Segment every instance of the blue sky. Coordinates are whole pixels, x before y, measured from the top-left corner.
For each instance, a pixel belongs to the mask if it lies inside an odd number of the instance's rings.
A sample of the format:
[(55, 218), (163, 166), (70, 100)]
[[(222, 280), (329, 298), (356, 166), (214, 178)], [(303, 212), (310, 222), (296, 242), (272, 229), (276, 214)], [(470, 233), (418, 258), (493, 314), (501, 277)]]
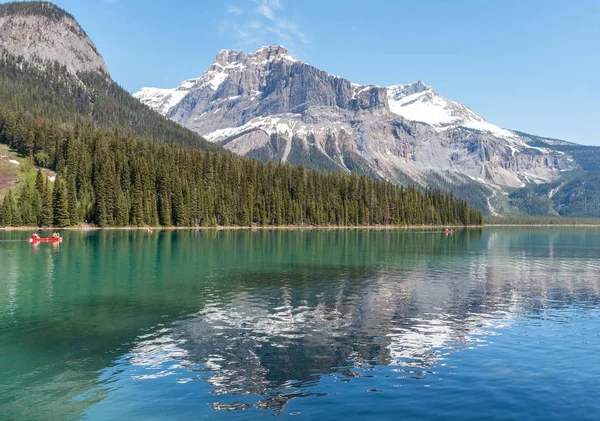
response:
[(104, 57), (114, 79), (132, 93), (144, 86), (175, 87), (184, 79), (199, 76), (212, 62), (219, 49), (231, 48), (253, 51), (260, 45), (283, 44), (297, 58), (356, 83), (386, 85), (422, 81), (434, 87), (440, 94), (463, 103), (488, 120), (503, 127), (590, 144), (600, 144), (600, 0), (458, 0), (452, 1), (326, 0), (55, 0), (57, 4), (73, 14), (93, 40)]

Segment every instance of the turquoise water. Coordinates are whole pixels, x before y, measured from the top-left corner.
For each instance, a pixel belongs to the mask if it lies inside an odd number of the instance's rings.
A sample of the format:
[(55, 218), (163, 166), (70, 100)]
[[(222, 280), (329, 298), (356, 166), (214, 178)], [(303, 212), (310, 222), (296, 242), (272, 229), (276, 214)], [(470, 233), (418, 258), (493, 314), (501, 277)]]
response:
[(0, 231), (0, 420), (217, 420), (251, 419), (274, 415), (301, 419), (512, 420), (597, 420), (600, 409), (600, 228), (522, 228), (460, 231), (449, 238), (438, 232), (363, 231), (259, 231), (65, 232), (63, 245), (42, 244), (35, 248), (21, 240), (29, 233)]

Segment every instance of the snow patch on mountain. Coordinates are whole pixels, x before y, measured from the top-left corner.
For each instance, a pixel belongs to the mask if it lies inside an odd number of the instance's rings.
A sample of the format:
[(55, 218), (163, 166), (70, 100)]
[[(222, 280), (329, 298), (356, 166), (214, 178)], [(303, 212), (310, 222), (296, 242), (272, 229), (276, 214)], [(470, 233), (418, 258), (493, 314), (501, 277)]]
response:
[(271, 46), (260, 46), (254, 54), (254, 56), (260, 56), (264, 55), (266, 56), (264, 60), (266, 62), (282, 59), (293, 63), (299, 61), (292, 56), (291, 56), (286, 48), (280, 45), (275, 47)]
[(144, 88), (132, 95), (137, 99), (155, 111), (163, 115), (165, 115), (169, 110), (183, 99), (187, 95), (187, 91), (178, 91), (176, 88), (172, 89), (167, 89), (144, 87)]
[(391, 86), (387, 88), (390, 111), (409, 120), (422, 122), (430, 125), (440, 132), (451, 128), (462, 127), (488, 132), (507, 140), (519, 138), (515, 133), (490, 123), (462, 104), (442, 97), (431, 87), (419, 81), (412, 84)]
[(316, 135), (320, 135), (326, 132), (333, 133), (341, 131), (351, 134), (352, 130), (345, 126), (340, 122), (330, 122), (318, 124), (309, 124), (302, 121), (302, 115), (298, 114), (289, 113), (285, 114), (264, 117), (258, 117), (251, 120), (242, 126), (230, 128), (220, 129), (204, 135), (206, 139), (213, 142), (217, 142), (240, 135), (240, 134), (254, 130), (261, 130), (269, 135), (274, 134), (283, 135), (290, 138), (294, 136), (305, 137), (311, 134)]
[(133, 94), (134, 97), (157, 112), (165, 116), (169, 110), (180, 102), (203, 78), (196, 78), (183, 81), (179, 87), (168, 89), (145, 87)]
[(177, 88), (167, 89), (146, 87), (133, 94), (133, 96), (160, 114), (165, 115), (174, 107), (182, 101), (192, 89), (197, 89), (207, 87), (213, 91), (217, 91), (219, 87), (227, 78), (228, 74), (221, 72), (209, 70), (202, 77), (193, 79), (189, 79), (185, 81)]
[(200, 80), (200, 88), (207, 86), (211, 88), (212, 90), (216, 91), (223, 82), (227, 79), (228, 75), (222, 72), (208, 71), (203, 76)]

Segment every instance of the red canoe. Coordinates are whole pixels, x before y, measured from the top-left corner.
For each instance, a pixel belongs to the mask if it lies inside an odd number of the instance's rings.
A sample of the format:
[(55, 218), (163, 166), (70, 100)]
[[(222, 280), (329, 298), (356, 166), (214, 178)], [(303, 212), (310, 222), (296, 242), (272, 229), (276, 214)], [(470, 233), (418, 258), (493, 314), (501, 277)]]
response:
[(62, 242), (63, 240), (63, 238), (62, 237), (56, 238), (51, 238), (53, 237), (47, 238), (35, 238), (31, 237), (33, 238), (28, 238), (28, 242), (31, 243), (51, 243)]

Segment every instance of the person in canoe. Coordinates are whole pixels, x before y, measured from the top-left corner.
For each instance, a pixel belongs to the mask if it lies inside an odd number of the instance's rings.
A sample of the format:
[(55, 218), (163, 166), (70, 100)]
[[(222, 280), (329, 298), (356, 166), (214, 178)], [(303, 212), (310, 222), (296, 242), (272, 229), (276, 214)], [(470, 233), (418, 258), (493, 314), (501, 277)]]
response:
[(60, 238), (58, 233), (56, 232), (55, 231), (52, 235), (52, 239), (53, 238), (57, 239)]
[(37, 233), (33, 233), (32, 236), (33, 239), (35, 240), (39, 239), (39, 235)]

